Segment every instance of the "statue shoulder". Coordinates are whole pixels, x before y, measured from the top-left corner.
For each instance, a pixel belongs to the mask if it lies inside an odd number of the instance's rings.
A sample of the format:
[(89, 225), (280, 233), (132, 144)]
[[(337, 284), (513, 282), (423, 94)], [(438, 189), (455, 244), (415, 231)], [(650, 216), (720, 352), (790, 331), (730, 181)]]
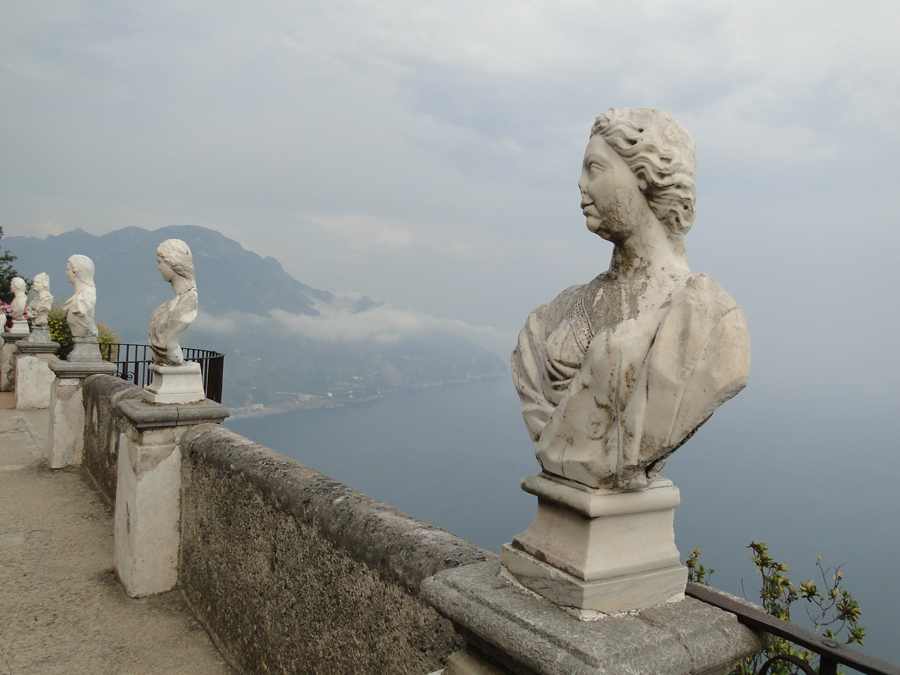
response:
[(557, 297), (534, 310), (539, 316), (546, 332), (551, 332), (566, 317), (574, 303), (579, 300), (582, 295), (589, 284), (571, 286), (562, 291)]
[(679, 306), (683, 309), (690, 308), (698, 317), (702, 316), (715, 321), (727, 314), (735, 312), (744, 318), (739, 306), (731, 297), (713, 278), (705, 274), (691, 276), (683, 289), (673, 300), (673, 306)]

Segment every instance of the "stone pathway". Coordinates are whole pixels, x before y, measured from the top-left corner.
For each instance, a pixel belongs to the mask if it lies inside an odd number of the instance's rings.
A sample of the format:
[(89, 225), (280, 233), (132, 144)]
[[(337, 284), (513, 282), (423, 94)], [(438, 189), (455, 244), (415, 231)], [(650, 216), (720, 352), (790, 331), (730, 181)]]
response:
[(113, 539), (112, 513), (81, 471), (50, 471), (41, 460), (41, 448), (46, 447), (48, 411), (18, 411), (7, 408), (9, 395), (0, 394), (0, 675), (144, 675), (159, 674), (224, 675), (232, 673), (186, 607), (178, 591), (140, 600), (128, 599), (112, 571)]

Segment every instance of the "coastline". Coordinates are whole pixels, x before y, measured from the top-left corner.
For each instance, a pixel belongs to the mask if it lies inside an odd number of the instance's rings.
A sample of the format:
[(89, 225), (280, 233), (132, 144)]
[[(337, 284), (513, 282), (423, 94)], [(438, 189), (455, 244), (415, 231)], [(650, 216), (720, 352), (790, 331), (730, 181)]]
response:
[(229, 420), (245, 419), (285, 413), (299, 410), (322, 409), (332, 409), (386, 398), (396, 393), (413, 389), (421, 389), (446, 386), (457, 386), (478, 381), (508, 376), (507, 372), (494, 374), (480, 374), (458, 380), (451, 380), (400, 386), (390, 392), (357, 398), (339, 398), (316, 395), (309, 395), (304, 401), (294, 401), (263, 408), (238, 407), (230, 408), (231, 414)]

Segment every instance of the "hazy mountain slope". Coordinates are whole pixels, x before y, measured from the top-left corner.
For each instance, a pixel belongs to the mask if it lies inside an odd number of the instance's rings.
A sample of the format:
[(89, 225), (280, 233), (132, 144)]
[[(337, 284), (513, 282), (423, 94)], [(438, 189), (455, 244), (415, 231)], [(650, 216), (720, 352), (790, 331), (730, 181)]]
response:
[(412, 323), (421, 327), (394, 329), (387, 306), (365, 298), (350, 300), (304, 285), (286, 273), (275, 258), (263, 258), (217, 232), (197, 226), (170, 226), (152, 232), (132, 226), (97, 237), (79, 230), (45, 238), (5, 237), (2, 244), (18, 257), (16, 268), (29, 278), (44, 270), (51, 276), (51, 293), (62, 303), (73, 291), (65, 279), (66, 260), (74, 253), (86, 254), (95, 262), (98, 293), (97, 320), (109, 325), (123, 342), (145, 343), (150, 316), (155, 308), (171, 297), (171, 287), (160, 278), (154, 253), (159, 243), (171, 237), (186, 240), (193, 252), (202, 314), (183, 336), (182, 345), (216, 350), (226, 354), (225, 404), (235, 406), (257, 403), (286, 405), (313, 396), (332, 401), (381, 395), (399, 387), (416, 386), (505, 373), (507, 367), (500, 357), (432, 321), (394, 322), (401, 327)]
[(246, 250), (238, 243), (211, 229), (187, 225), (167, 227), (153, 231), (129, 227), (99, 236), (91, 235), (80, 229), (44, 239), (21, 237), (4, 237), (3, 245), (17, 256), (17, 269), (29, 278), (44, 270), (51, 276), (51, 293), (61, 302), (72, 292), (65, 278), (66, 259), (75, 252), (86, 255), (95, 262), (98, 293), (97, 318), (113, 327), (125, 342), (145, 342), (149, 316), (156, 307), (171, 296), (171, 289), (160, 279), (155, 254), (157, 245), (168, 238), (184, 239), (192, 249), (203, 310), (216, 316), (235, 310), (264, 315), (275, 308), (296, 314), (318, 314), (312, 305), (314, 301), (334, 302), (333, 294), (303, 285), (285, 272), (278, 261)]

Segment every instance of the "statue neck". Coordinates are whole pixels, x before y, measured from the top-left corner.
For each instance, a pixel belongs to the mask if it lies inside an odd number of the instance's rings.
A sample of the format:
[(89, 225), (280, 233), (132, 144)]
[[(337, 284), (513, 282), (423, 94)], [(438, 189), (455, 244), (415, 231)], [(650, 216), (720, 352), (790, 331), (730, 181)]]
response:
[(642, 224), (634, 229), (632, 234), (616, 242), (609, 269), (610, 277), (617, 280), (626, 281), (638, 275), (658, 276), (665, 273), (689, 274), (690, 270), (687, 264), (683, 246), (679, 246), (671, 240), (666, 229), (651, 212)]
[(190, 279), (177, 275), (172, 279), (171, 283), (176, 296), (181, 295), (195, 288), (195, 283), (193, 279)]

